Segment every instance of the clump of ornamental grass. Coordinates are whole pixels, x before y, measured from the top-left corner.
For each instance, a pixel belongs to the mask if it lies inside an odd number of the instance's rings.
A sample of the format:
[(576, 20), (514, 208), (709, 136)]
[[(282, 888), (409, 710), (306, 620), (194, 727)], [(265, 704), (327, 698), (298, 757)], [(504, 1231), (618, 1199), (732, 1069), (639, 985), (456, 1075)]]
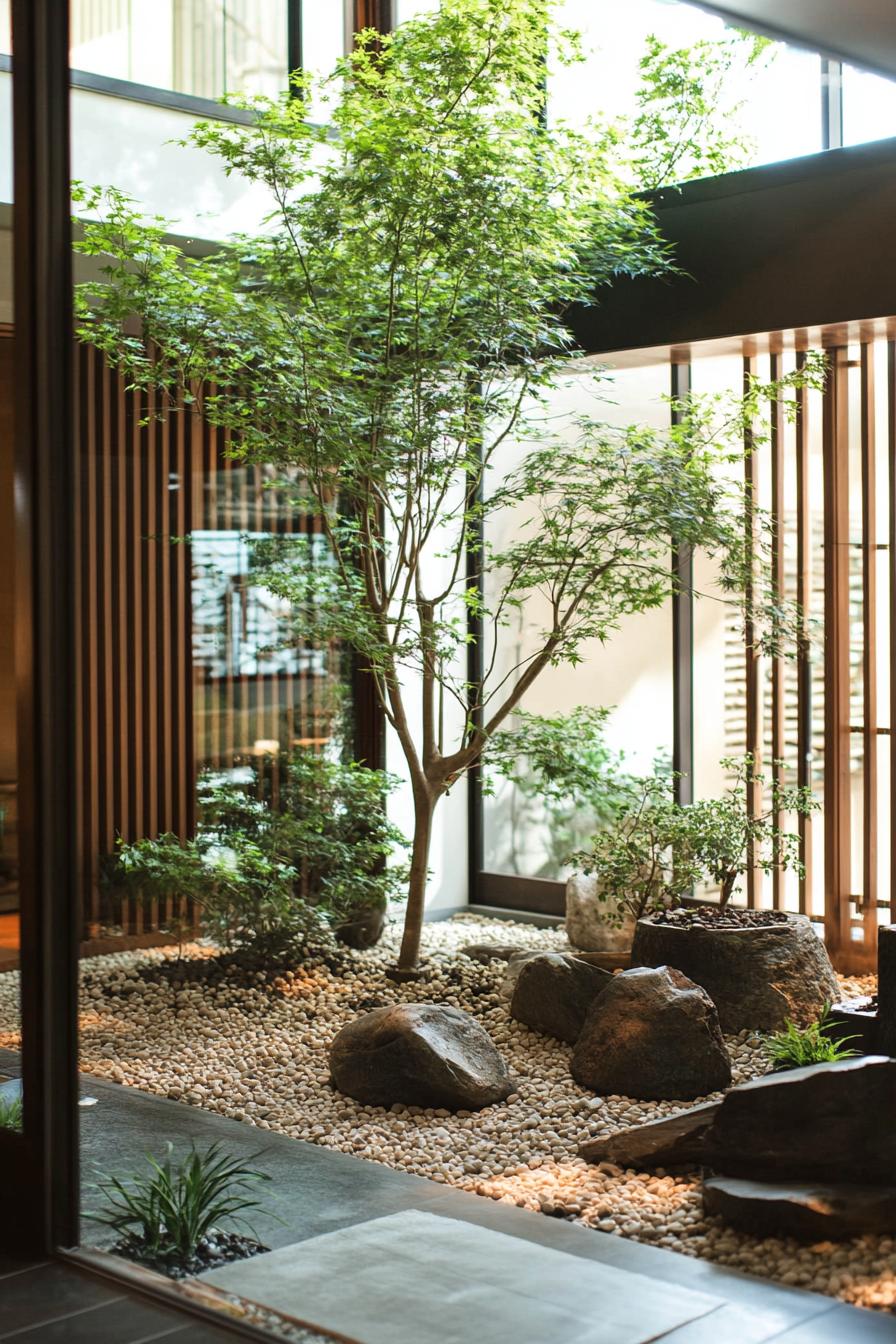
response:
[(847, 1042), (858, 1039), (854, 1036), (839, 1039), (831, 1034), (835, 1025), (830, 1016), (830, 1007), (827, 1006), (819, 1019), (803, 1029), (790, 1020), (786, 1020), (782, 1030), (769, 1036), (765, 1043), (765, 1048), (776, 1072), (822, 1063), (831, 1063), (858, 1056), (859, 1051), (849, 1046)]
[(148, 1169), (123, 1176), (102, 1173), (95, 1187), (103, 1204), (87, 1217), (113, 1230), (119, 1238), (114, 1250), (127, 1257), (152, 1265), (173, 1276), (201, 1271), (217, 1261), (240, 1258), (263, 1249), (246, 1215), (264, 1206), (255, 1196), (255, 1188), (271, 1177), (226, 1154), (218, 1142), (201, 1152), (193, 1145), (184, 1160), (175, 1162), (170, 1142), (163, 1160), (146, 1153)]

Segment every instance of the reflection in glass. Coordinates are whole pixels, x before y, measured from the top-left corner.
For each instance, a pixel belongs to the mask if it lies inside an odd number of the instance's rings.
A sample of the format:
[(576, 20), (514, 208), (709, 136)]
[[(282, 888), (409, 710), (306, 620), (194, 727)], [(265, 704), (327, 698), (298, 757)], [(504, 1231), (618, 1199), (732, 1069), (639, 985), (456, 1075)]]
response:
[(229, 91), (275, 95), (284, 88), (286, 73), (286, 0), (268, 0), (259, 5), (250, 0), (71, 0), (71, 62), (73, 69), (216, 100)]

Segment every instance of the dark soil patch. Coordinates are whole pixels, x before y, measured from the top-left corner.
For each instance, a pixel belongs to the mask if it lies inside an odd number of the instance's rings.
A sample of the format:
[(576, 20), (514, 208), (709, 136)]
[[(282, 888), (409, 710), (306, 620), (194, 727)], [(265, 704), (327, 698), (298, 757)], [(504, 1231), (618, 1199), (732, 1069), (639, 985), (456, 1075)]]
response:
[(172, 1279), (179, 1280), (195, 1276), (214, 1268), (268, 1251), (269, 1248), (251, 1239), (235, 1233), (215, 1232), (201, 1240), (194, 1255), (185, 1258), (176, 1253), (159, 1256), (148, 1250), (141, 1237), (129, 1237), (121, 1240), (112, 1247), (112, 1253), (141, 1264)]
[(683, 907), (659, 913), (650, 917), (654, 924), (684, 928), (731, 929), (762, 928), (773, 927), (787, 922), (788, 916), (782, 911), (757, 910), (715, 906)]

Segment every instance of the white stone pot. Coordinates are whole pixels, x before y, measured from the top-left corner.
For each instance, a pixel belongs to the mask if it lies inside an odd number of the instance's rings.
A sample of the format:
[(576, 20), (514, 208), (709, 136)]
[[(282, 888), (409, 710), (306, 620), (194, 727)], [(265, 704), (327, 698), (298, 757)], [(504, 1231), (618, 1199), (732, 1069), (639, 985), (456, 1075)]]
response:
[(634, 917), (626, 915), (621, 925), (607, 920), (607, 905), (599, 899), (598, 878), (574, 872), (569, 878), (566, 887), (566, 930), (570, 943), (583, 951), (624, 956), (630, 952), (636, 925)]

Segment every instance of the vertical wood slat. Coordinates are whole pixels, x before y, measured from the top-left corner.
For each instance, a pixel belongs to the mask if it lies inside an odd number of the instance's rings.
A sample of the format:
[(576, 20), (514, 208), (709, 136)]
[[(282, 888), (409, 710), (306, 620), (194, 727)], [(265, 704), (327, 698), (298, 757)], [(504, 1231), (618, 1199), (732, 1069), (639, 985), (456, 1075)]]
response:
[(849, 713), (849, 556), (848, 383), (847, 350), (839, 348), (831, 352), (831, 366), (824, 390), (823, 441), (825, 640), (825, 942), (832, 957), (848, 952), (850, 941), (851, 831)]
[[(748, 430), (746, 434), (744, 462), (746, 505), (745, 543), (750, 571), (746, 594), (748, 613), (745, 629), (746, 750), (752, 758), (754, 775), (761, 769), (762, 752), (761, 658), (756, 643), (757, 633), (749, 608), (754, 597), (756, 552), (755, 517), (759, 495), (759, 468), (753, 434)], [(762, 872), (755, 863), (751, 847), (747, 857), (747, 906), (753, 909), (760, 904), (762, 889)], [(746, 802), (749, 815), (759, 815), (762, 808), (762, 786), (752, 780), (747, 786)], [(756, 374), (756, 356), (746, 355), (743, 360), (743, 383), (745, 393)]]
[(877, 524), (876, 520), (877, 500), (876, 477), (874, 344), (866, 341), (861, 346), (860, 383), (862, 550), (863, 651), (862, 656), (863, 710), (863, 874), (862, 909), (866, 949), (875, 947), (877, 922), (878, 852), (877, 642)]
[[(888, 472), (888, 562), (889, 584), (889, 770), (890, 872), (896, 875), (896, 340), (887, 342), (887, 450)], [(894, 918), (894, 903), (892, 893), (888, 892), (890, 923)]]
[[(770, 438), (771, 510), (772, 539), (771, 568), (772, 591), (776, 602), (783, 600), (785, 584), (783, 535), (785, 511), (784, 488), (784, 406), (780, 397), (776, 397), (771, 404)], [(777, 652), (772, 655), (771, 670), (771, 767), (773, 783), (779, 787), (784, 785), (785, 710), (784, 658)], [(784, 874), (777, 863), (773, 872), (773, 903), (775, 910), (784, 908)], [(770, 381), (777, 382), (782, 374), (781, 355), (773, 353), (770, 357)], [(775, 810), (774, 825), (780, 829), (784, 829), (784, 817), (780, 810)]]
[[(796, 451), (797, 537), (797, 601), (800, 613), (800, 630), (797, 658), (797, 786), (803, 788), (811, 787), (812, 763), (812, 672), (810, 635), (812, 580), (809, 411), (808, 387), (802, 386), (798, 388), (795, 424)], [(798, 816), (799, 848), (803, 871), (799, 879), (799, 912), (804, 913), (811, 911), (813, 884), (812, 857), (812, 813)], [(805, 352), (797, 352), (797, 370), (802, 371), (806, 365)]]

